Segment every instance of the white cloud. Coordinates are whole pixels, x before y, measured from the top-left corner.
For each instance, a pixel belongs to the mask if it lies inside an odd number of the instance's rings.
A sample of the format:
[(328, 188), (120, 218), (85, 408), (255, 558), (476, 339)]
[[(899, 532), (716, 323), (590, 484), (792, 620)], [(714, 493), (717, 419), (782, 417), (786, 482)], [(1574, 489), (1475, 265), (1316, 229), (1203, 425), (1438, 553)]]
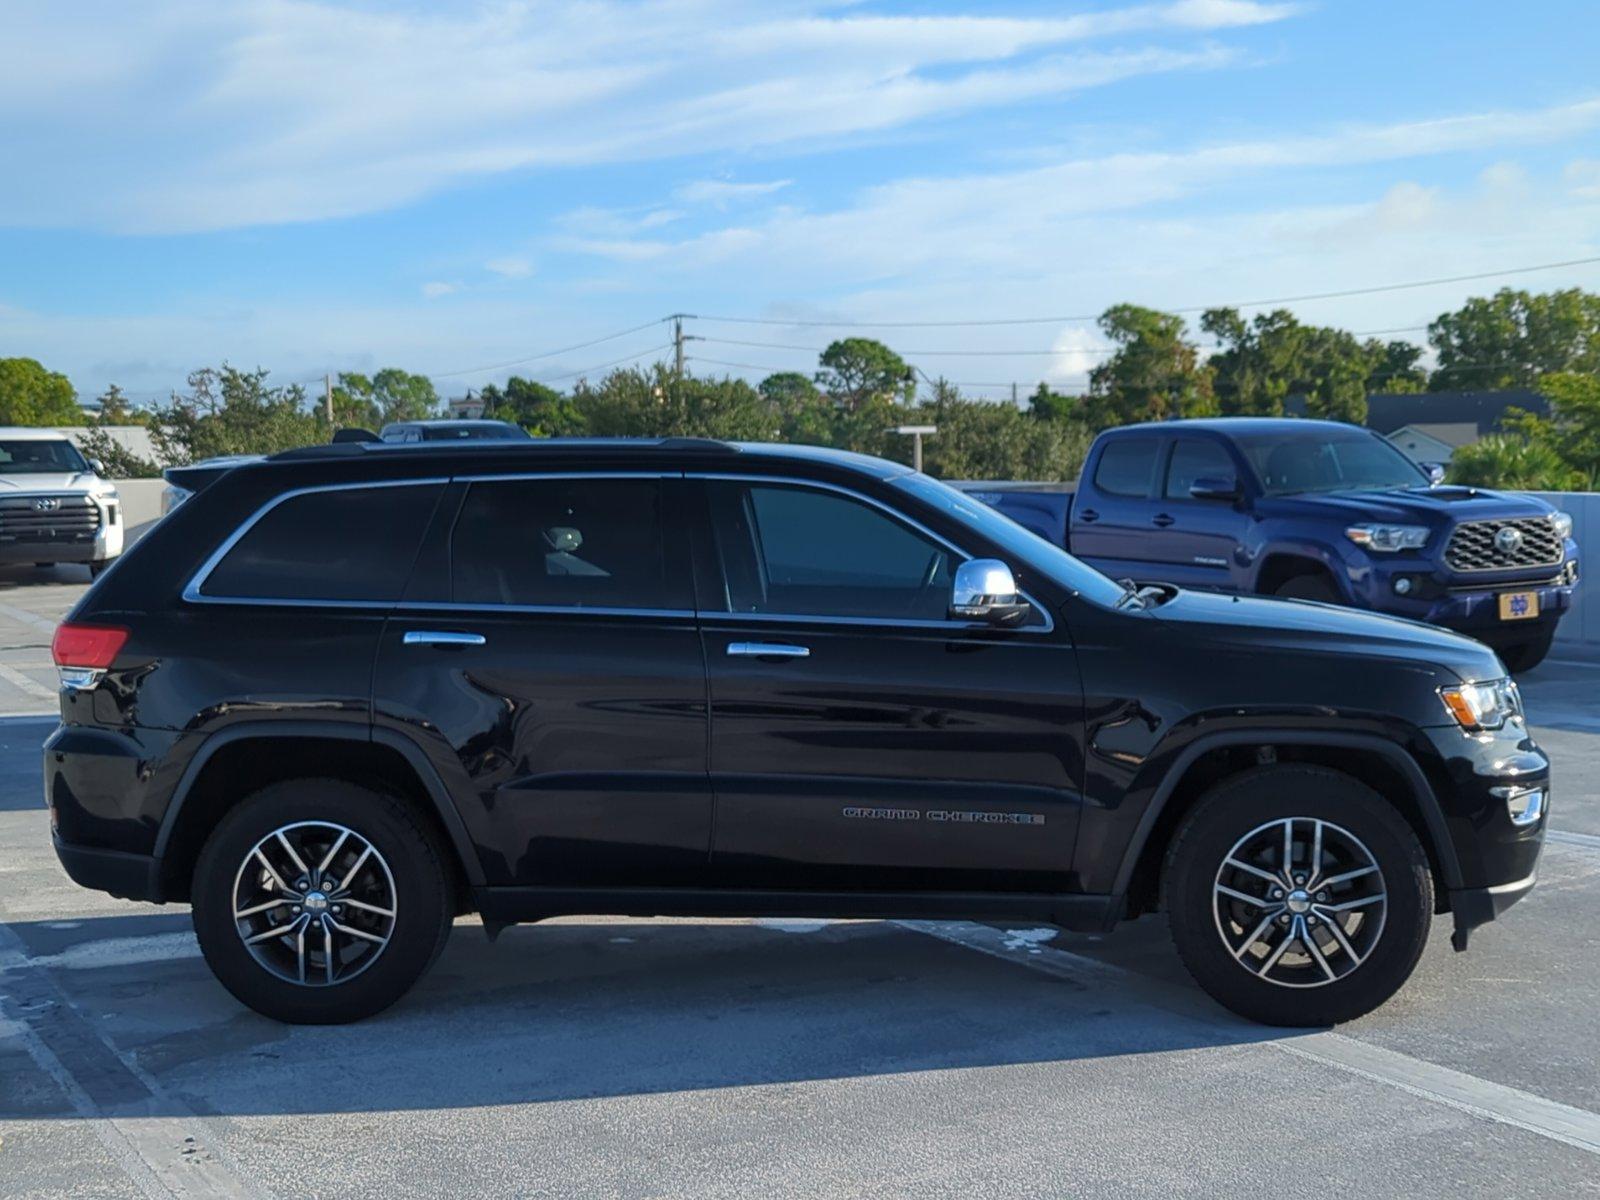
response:
[(792, 180), (784, 179), (775, 181), (742, 183), (720, 180), (705, 180), (693, 182), (679, 187), (673, 193), (675, 199), (688, 204), (706, 204), (722, 209), (733, 203), (765, 197), (792, 185)]
[(460, 283), (440, 281), (430, 281), (423, 284), (420, 289), (423, 296), (430, 299), (438, 298), (458, 292), (461, 288)]
[(525, 278), (533, 273), (533, 264), (528, 258), (517, 256), (502, 256), (487, 261), (484, 265), (485, 269), (494, 274), (513, 279)]
[(922, 120), (1079, 90), (1142, 73), (1220, 66), (1235, 59), (1228, 47), (1206, 44), (1063, 53), (1066, 47), (1097, 37), (1145, 34), (1182, 38), (1284, 19), (1294, 6), (1236, 0), (1177, 0), (1056, 19), (842, 15), (828, 0), (691, 0), (648, 6), (609, 0), (504, 0), (433, 6), (303, 0), (171, 0), (156, 7), (99, 0), (64, 6), (52, 0), (13, 0), (0, 53), (0, 120), (13, 134), (13, 152), (40, 164), (26, 189), (0, 190), (0, 224), (178, 232), (353, 215), (388, 208), (465, 180), (510, 170), (754, 149), (879, 132)]

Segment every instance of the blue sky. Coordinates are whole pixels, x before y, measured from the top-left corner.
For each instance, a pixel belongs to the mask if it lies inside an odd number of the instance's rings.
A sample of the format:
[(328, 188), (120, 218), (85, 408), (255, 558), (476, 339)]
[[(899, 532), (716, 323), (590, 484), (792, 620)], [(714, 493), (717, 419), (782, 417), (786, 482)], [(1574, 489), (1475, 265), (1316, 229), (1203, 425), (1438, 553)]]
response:
[[(1121, 299), (1178, 308), (1489, 271), (1600, 255), (1600, 13), (1591, 0), (1405, 2), (1229, 0), (1074, 3), (557, 2), (411, 3), (255, 0), (61, 4), (12, 0), (0, 49), (0, 128), (13, 170), (0, 195), (0, 354), (38, 357), (92, 396), (113, 380), (140, 398), (163, 393), (201, 364), (265, 365), (280, 382), (392, 364), (432, 374), (450, 395), (509, 373), (477, 368), (530, 357), (517, 371), (554, 382), (667, 342), (663, 325), (571, 353), (532, 357), (676, 312), (785, 321), (941, 321), (1092, 314)], [(844, 332), (877, 333), (923, 367), (991, 396), (1044, 379), (1074, 387), (1102, 347), (1091, 322), (879, 330), (691, 321), (696, 368), (758, 378), (768, 369), (814, 369), (816, 348)], [(1417, 327), (1495, 280), (1296, 305), (1303, 318), (1364, 331)], [(1505, 278), (1519, 287), (1600, 286), (1600, 263)]]

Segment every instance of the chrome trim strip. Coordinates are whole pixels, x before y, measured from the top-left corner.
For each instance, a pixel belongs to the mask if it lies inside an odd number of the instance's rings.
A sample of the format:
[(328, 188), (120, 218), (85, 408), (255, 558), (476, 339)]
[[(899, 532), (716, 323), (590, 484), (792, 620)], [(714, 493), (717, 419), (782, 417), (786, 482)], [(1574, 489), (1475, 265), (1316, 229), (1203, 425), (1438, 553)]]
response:
[(181, 598), (190, 603), (210, 603), (308, 607), (358, 607), (393, 606), (395, 600), (335, 600), (251, 598), (247, 597), (213, 597), (202, 594), (201, 589), (208, 578), (222, 560), (253, 527), (275, 508), (293, 498), (313, 493), (413, 486), (442, 486), (451, 482), (446, 476), (421, 479), (389, 480), (340, 484), (317, 485), (294, 489), (273, 497), (233, 531), (202, 565), (183, 590)]
[(481, 634), (458, 631), (439, 631), (409, 630), (404, 633), (402, 640), (403, 644), (409, 646), (482, 646), (486, 644), (486, 637)]
[(726, 655), (740, 657), (805, 658), (811, 656), (809, 648), (801, 646), (776, 643), (748, 642), (730, 642), (726, 649)]
[(536, 615), (540, 614), (606, 616), (628, 616), (652, 618), (693, 618), (697, 615), (693, 609), (658, 609), (571, 605), (530, 605), (493, 603), (400, 601), (395, 604), (396, 616), (411, 612), (476, 613), (490, 615), (523, 613)]

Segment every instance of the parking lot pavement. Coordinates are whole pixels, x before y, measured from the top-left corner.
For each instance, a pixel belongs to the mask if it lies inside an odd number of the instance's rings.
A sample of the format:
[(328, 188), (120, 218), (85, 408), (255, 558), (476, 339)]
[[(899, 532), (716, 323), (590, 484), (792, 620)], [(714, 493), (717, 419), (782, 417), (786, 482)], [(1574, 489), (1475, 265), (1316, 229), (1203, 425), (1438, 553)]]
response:
[[(539, 1196), (1199, 1196), (1308, 1190), (1319, 1195), (1600, 1195), (1600, 710), (1594, 703), (1600, 668), (1550, 665), (1524, 683), (1531, 720), (1556, 757), (1554, 829), (1533, 895), (1455, 955), (1440, 921), (1414, 981), (1384, 1009), (1335, 1033), (1254, 1028), (1220, 1011), (1187, 983), (1158, 920), (1145, 918), (1106, 938), (958, 923), (574, 919), (511, 929), (492, 945), (465, 919), (432, 974), (392, 1011), (353, 1027), (290, 1029), (244, 1011), (208, 975), (182, 908), (127, 904), (73, 887), (55, 863), (40, 795), (38, 747), (50, 720), (0, 719), (0, 1197), (535, 1195)], [(50, 580), (0, 590), (0, 643), (20, 674), (46, 681), (43, 624), (71, 604), (72, 584)]]

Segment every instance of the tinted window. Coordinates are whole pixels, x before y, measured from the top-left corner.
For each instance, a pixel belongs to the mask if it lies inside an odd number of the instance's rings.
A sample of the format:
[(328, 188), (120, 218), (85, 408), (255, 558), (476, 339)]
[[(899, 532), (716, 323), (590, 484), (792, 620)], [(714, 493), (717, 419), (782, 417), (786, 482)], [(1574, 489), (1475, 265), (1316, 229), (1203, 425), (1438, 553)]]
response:
[(717, 546), (727, 587), (727, 609), (736, 612), (942, 620), (947, 614), (953, 567), (952, 552), (871, 505), (834, 492), (802, 487), (715, 481), (709, 484)]
[(0, 473), (14, 474), (33, 473), (88, 472), (87, 461), (68, 440), (50, 440), (21, 439), (0, 441)]
[(1358, 431), (1331, 434), (1320, 428), (1315, 434), (1252, 435), (1237, 440), (1268, 496), (1310, 492), (1427, 487), (1428, 480), (1422, 471), (1389, 442), (1375, 434)]
[(1168, 498), (1189, 499), (1191, 485), (1199, 478), (1235, 479), (1237, 472), (1232, 459), (1224, 447), (1217, 442), (1201, 439), (1180, 439), (1174, 443), (1167, 471), (1164, 495)]
[(393, 601), (400, 596), (441, 489), (439, 484), (326, 490), (291, 497), (272, 508), (243, 535), (202, 584), (202, 595), (234, 598)]
[(668, 545), (661, 480), (616, 478), (496, 481), (474, 484), (465, 498), (451, 538), (453, 593), (456, 602), (546, 606), (689, 610), (693, 607), (691, 588), (676, 538)]
[(1095, 486), (1104, 492), (1114, 495), (1134, 497), (1148, 497), (1155, 470), (1157, 442), (1155, 438), (1123, 438), (1107, 442), (1102, 451), (1094, 478)]

